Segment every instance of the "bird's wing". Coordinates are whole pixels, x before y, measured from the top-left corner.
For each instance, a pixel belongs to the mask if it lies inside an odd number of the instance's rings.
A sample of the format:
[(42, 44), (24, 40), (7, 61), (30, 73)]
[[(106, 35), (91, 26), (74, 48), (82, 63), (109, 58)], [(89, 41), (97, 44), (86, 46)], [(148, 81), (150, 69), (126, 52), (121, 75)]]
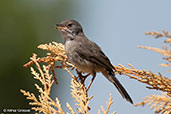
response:
[(88, 43), (84, 43), (84, 46), (81, 42), (79, 47), (81, 48), (77, 48), (77, 53), (83, 58), (96, 64), (100, 65), (105, 68), (109, 69), (113, 69), (114, 68), (111, 63), (107, 56), (105, 55), (101, 49), (97, 44), (93, 42), (88, 40)]

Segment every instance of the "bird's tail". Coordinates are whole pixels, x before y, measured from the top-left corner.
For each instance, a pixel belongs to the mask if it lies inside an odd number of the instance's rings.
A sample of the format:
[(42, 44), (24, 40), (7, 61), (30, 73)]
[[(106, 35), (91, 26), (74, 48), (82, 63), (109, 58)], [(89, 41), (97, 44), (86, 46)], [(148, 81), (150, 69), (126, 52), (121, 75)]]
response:
[(124, 88), (119, 81), (115, 76), (114, 72), (110, 70), (106, 70), (108, 71), (102, 72), (105, 77), (111, 82), (113, 83), (118, 90), (122, 96), (124, 98), (129, 102), (132, 104), (133, 104), (133, 101), (127, 92)]

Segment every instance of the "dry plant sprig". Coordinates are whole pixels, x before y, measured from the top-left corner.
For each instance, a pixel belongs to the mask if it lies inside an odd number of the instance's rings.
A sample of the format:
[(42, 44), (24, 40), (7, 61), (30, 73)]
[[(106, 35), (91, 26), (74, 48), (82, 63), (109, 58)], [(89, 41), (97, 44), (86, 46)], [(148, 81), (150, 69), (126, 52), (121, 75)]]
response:
[[(166, 63), (160, 64), (160, 66), (165, 67), (170, 67), (171, 66), (170, 62), (171, 64), (171, 50), (169, 50), (166, 46), (162, 46), (163, 49), (156, 48), (145, 46), (138, 46), (138, 48), (144, 48), (145, 49), (154, 51), (159, 53), (163, 55), (164, 56), (165, 56), (163, 59), (168, 61), (170, 63)], [(171, 69), (169, 70), (170, 72), (171, 70)]]
[(171, 41), (168, 39), (171, 38), (171, 34), (167, 31), (166, 30), (162, 30), (163, 33), (155, 32), (156, 31), (150, 32), (146, 32), (145, 35), (150, 35), (155, 37), (156, 38), (164, 37), (169, 38), (163, 42), (167, 43), (171, 43)]
[[(31, 67), (32, 74), (35, 76), (33, 78), (40, 81), (43, 86), (43, 88), (41, 87), (37, 84), (35, 84), (36, 87), (40, 94), (37, 99), (34, 94), (29, 92), (30, 91), (26, 92), (26, 91), (21, 89), (20, 91), (24, 94), (24, 97), (25, 95), (27, 99), (33, 101), (28, 104), (32, 105), (32, 110), (37, 111), (40, 113), (42, 112), (46, 114), (53, 114), (57, 113), (64, 114), (63, 109), (62, 111), (61, 106), (58, 99), (55, 100), (57, 101), (53, 101), (50, 97), (50, 94), (51, 88), (54, 82), (54, 80), (52, 80), (52, 75), (49, 74), (49, 70), (43, 65), (43, 71), (40, 65), (38, 64), (37, 60), (37, 56), (35, 53), (32, 58), (31, 56), (31, 60), (36, 64), (36, 68), (38, 69), (38, 72), (37, 72)], [(57, 111), (55, 108), (55, 107), (58, 109)]]
[[(112, 94), (110, 94), (109, 102), (106, 102), (107, 107), (106, 111), (102, 105), (101, 108), (101, 109), (104, 114), (108, 114), (109, 112), (109, 110), (111, 106), (113, 103), (112, 98), (113, 100)], [(101, 114), (100, 110), (98, 110), (98, 114)], [(116, 114), (116, 112), (111, 113), (114, 114)]]
[(170, 114), (171, 114), (171, 100), (169, 96), (164, 93), (161, 94), (163, 95), (153, 95), (145, 97), (143, 102), (138, 103), (134, 106), (144, 106), (146, 104), (150, 106), (151, 104), (151, 107), (149, 108), (154, 109), (155, 113)]
[[(49, 54), (48, 52), (46, 57), (38, 58), (37, 57), (37, 62), (49, 63), (57, 61), (62, 61), (60, 62), (65, 61), (66, 61), (67, 57), (65, 54), (64, 45), (61, 44), (61, 43), (51, 42), (53, 43), (46, 44), (42, 44), (37, 47), (40, 49), (49, 51)], [(30, 60), (32, 61), (30, 61), (23, 66), (25, 67), (29, 67), (34, 64), (34, 61)]]
[(139, 103), (135, 104), (135, 106), (143, 106), (147, 104), (147, 105), (151, 105), (151, 109), (154, 109), (155, 113), (170, 114), (171, 114), (171, 79), (164, 77), (159, 73), (158, 75), (155, 74), (151, 71), (148, 72), (144, 70), (140, 70), (136, 69), (130, 64), (128, 65), (132, 68), (130, 69), (129, 69), (123, 66), (124, 65), (119, 65), (119, 67), (115, 66), (116, 71), (120, 74), (122, 74), (126, 75), (131, 78), (143, 83), (147, 84), (148, 85), (147, 88), (152, 89), (160, 90), (161, 91), (166, 92), (164, 95), (164, 92), (161, 96), (157, 95), (153, 95), (145, 97), (143, 101)]
[[(154, 109), (155, 113), (167, 114), (171, 114), (171, 79), (170, 79), (163, 77), (159, 72), (158, 75), (156, 75), (152, 72), (150, 70), (149, 72), (143, 71), (138, 72), (137, 73), (138, 69), (135, 74), (131, 74), (129, 77), (133, 78), (141, 82), (151, 86), (152, 87), (147, 87), (150, 89), (156, 89), (164, 92), (166, 92), (161, 94), (163, 95), (153, 95), (145, 97), (142, 102), (135, 104), (135, 106), (143, 106), (147, 104), (147, 105), (151, 105), (150, 109)], [(171, 63), (171, 50), (167, 48), (169, 47), (163, 46), (161, 47), (164, 49), (155, 48), (144, 46), (139, 46), (139, 48), (143, 48), (148, 50), (152, 50), (161, 54), (166, 57), (163, 58), (163, 59), (168, 61), (168, 63), (160, 64), (160, 66), (168, 67), (171, 66), (170, 61)], [(170, 47), (171, 45), (171, 34), (164, 30), (163, 29), (163, 33), (153, 32), (148, 32), (144, 34), (149, 35), (156, 37), (155, 38), (165, 37), (167, 39), (163, 42), (169, 44)], [(131, 64), (131, 68), (135, 70), (132, 66)]]
[[(46, 57), (38, 58), (36, 54), (33, 54), (33, 57), (31, 57), (31, 61), (25, 64), (24, 66), (26, 67), (32, 66), (30, 65), (35, 64), (38, 71), (37, 72), (31, 67), (31, 71), (34, 76), (33, 78), (40, 81), (42, 85), (35, 84), (36, 87), (40, 94), (37, 98), (33, 93), (27, 92), (24, 90), (20, 90), (26, 98), (27, 99), (32, 101), (29, 103), (32, 107), (32, 111), (33, 110), (40, 113), (51, 114), (65, 114), (57, 97), (55, 101), (50, 97), (51, 88), (54, 82), (53, 78), (52, 80), (52, 75), (54, 75), (54, 72), (52, 72), (52, 68), (54, 71), (54, 68), (63, 68), (68, 72), (72, 79), (71, 80), (71, 94), (72, 96), (75, 100), (75, 104), (77, 107), (77, 108), (76, 113), (74, 110), (69, 103), (66, 103), (66, 105), (71, 113), (72, 114), (77, 114), (75, 113), (84, 114), (89, 114), (90, 107), (88, 106), (89, 102), (93, 97), (93, 96), (88, 97), (85, 85), (79, 82), (77, 77), (72, 74), (68, 69), (69, 67), (73, 68), (75, 67), (71, 64), (67, 62), (67, 59), (65, 54), (63, 45), (53, 42), (54, 43), (47, 44), (43, 44), (37, 47), (45, 50), (50, 51), (50, 53), (48, 53)], [(56, 67), (54, 63), (57, 62), (55, 61), (61, 62), (61, 66)], [(106, 112), (103, 113), (107, 114), (111, 104), (111, 100), (108, 105), (109, 105)], [(43, 65), (42, 68), (39, 63), (41, 62), (43, 63), (47, 63), (47, 66)], [(48, 71), (51, 70), (51, 73)], [(66, 114), (69, 114), (68, 111)]]
[(151, 71), (148, 72), (144, 70), (140, 70), (136, 69), (130, 64), (129, 65), (131, 69), (129, 69), (123, 66), (124, 65), (119, 65), (119, 68), (118, 66), (114, 66), (116, 70), (119, 74), (123, 74), (129, 76), (130, 78), (138, 80), (138, 81), (146, 84), (150, 86), (147, 86), (147, 88), (151, 89), (162, 90), (160, 91), (171, 93), (171, 80), (167, 78), (162, 76), (160, 73), (157, 75), (155, 74)]
[[(168, 63), (160, 64), (160, 66), (166, 67), (170, 67), (171, 65), (171, 50), (167, 47), (163, 45), (162, 47), (163, 49), (156, 48), (145, 46), (138, 46), (138, 48), (144, 48), (145, 49), (154, 51), (159, 53), (163, 55), (164, 56), (163, 59), (167, 61), (168, 61)], [(165, 37), (167, 39), (163, 41), (165, 42), (164, 43), (170, 44), (168, 45), (171, 46), (171, 34), (169, 33), (167, 33), (169, 32), (165, 30), (161, 31), (164, 33), (154, 32), (148, 32), (144, 34), (149, 35), (156, 37), (155, 38)], [(170, 72), (171, 70), (171, 69), (169, 70)]]
[(152, 50), (161, 54), (165, 56), (171, 57), (171, 52), (167, 47), (163, 46), (162, 45), (163, 50), (158, 48), (156, 48), (145, 46), (138, 46), (138, 48), (143, 48), (148, 50)]
[[(75, 105), (78, 106), (77, 111), (79, 114), (88, 114), (88, 112), (90, 109), (89, 105), (88, 107), (89, 101), (94, 97), (92, 96), (88, 97), (87, 94), (86, 87), (82, 84), (79, 82), (78, 83), (77, 77), (76, 77), (73, 75), (72, 74), (68, 69), (67, 67), (63, 68), (69, 73), (72, 78), (71, 81), (71, 89), (72, 87), (71, 92), (72, 97), (75, 99)], [(70, 105), (67, 105), (71, 112), (73, 112), (73, 110)]]
[[(152, 110), (153, 108), (155, 112), (158, 112), (164, 114), (170, 114), (170, 110), (167, 109), (170, 109), (170, 104), (167, 103), (171, 103), (171, 98), (170, 100), (171, 92), (171, 79), (164, 77), (159, 73), (158, 74), (158, 75), (155, 74), (151, 71), (148, 72), (144, 70), (140, 70), (136, 69), (130, 64), (129, 65), (131, 69), (129, 69), (123, 66), (124, 65), (119, 65), (119, 67), (115, 66), (116, 71), (118, 71), (118, 73), (126, 75), (133, 79), (138, 80), (140, 82), (144, 83), (148, 85), (147, 88), (152, 89), (161, 90), (159, 91), (168, 92), (166, 93), (168, 94), (163, 97), (158, 96), (154, 95), (150, 96), (151, 97), (147, 96), (144, 100), (145, 101), (135, 104), (135, 106), (144, 106), (145, 104), (149, 105), (153, 105), (151, 107)], [(166, 98), (167, 96), (167, 100), (166, 102)]]
[[(74, 65), (73, 65), (68, 62), (67, 61), (67, 57), (65, 53), (64, 45), (60, 43), (52, 42), (53, 43), (46, 44), (42, 44), (38, 46), (38, 48), (44, 50), (49, 51), (49, 54), (48, 52), (46, 57), (37, 58), (36, 61), (39, 63), (47, 63), (48, 65), (48, 67), (51, 71), (53, 75), (54, 80), (56, 83), (57, 84), (58, 84), (54, 71), (55, 67), (55, 62), (57, 61), (61, 63), (61, 66), (56, 66), (56, 67), (60, 68), (67, 67), (72, 67), (73, 69), (75, 68)], [(31, 61), (30, 61), (23, 66), (25, 67), (29, 67), (35, 63), (32, 59)]]

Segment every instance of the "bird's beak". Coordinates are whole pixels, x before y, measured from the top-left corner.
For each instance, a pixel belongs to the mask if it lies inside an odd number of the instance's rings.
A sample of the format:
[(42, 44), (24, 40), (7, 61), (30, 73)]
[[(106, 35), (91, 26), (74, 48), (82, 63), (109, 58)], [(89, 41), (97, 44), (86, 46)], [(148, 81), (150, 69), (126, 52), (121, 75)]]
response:
[(68, 28), (67, 27), (61, 24), (56, 24), (56, 29), (60, 30), (64, 30)]

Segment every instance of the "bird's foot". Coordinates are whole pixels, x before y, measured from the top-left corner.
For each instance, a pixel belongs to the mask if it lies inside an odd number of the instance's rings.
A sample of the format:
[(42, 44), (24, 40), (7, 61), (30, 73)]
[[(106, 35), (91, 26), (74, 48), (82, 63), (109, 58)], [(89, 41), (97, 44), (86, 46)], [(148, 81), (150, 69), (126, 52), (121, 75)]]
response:
[(77, 70), (76, 69), (78, 76), (79, 77), (77, 77), (79, 81), (80, 81), (83, 85), (86, 79), (90, 74), (90, 73), (85, 75), (81, 75), (83, 74)]

